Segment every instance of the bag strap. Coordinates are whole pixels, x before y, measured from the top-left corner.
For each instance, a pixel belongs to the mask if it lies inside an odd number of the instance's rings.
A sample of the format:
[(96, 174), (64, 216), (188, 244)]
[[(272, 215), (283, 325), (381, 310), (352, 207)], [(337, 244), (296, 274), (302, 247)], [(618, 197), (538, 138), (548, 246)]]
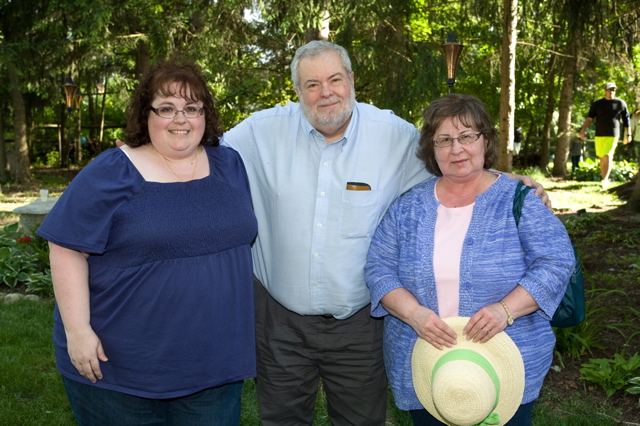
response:
[(513, 206), (512, 210), (516, 225), (517, 226), (519, 225), (520, 217), (521, 217), (522, 209), (526, 195), (529, 191), (533, 189), (533, 188), (526, 186), (521, 182), (518, 182), (515, 192), (515, 198), (514, 196)]

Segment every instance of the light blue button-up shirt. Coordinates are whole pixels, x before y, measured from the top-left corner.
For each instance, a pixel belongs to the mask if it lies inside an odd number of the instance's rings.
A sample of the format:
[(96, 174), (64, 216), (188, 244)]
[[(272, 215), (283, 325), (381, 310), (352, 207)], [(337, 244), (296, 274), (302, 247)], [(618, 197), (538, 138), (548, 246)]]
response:
[[(291, 103), (255, 113), (237, 126), (224, 134), (222, 143), (239, 151), (247, 169), (259, 231), (253, 250), (255, 274), (274, 298), (288, 309), (302, 315), (332, 315), (339, 319), (347, 318), (370, 303), (370, 295), (364, 280), (364, 266), (372, 235), (387, 209), (399, 195), (430, 176), (415, 154), (418, 147), (419, 133), (415, 127), (387, 110), (381, 110), (368, 104), (356, 103), (352, 117), (342, 139), (327, 145), (325, 138), (303, 117), (298, 103)], [(370, 185), (371, 191), (346, 190), (346, 182), (362, 182)]]

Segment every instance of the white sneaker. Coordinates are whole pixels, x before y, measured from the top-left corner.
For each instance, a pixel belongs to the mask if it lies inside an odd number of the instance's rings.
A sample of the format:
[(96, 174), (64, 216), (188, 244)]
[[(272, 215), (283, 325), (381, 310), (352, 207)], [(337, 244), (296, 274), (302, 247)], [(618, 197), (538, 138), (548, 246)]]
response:
[(603, 190), (607, 190), (608, 189), (610, 185), (610, 181), (607, 179), (605, 179), (601, 181), (601, 185)]

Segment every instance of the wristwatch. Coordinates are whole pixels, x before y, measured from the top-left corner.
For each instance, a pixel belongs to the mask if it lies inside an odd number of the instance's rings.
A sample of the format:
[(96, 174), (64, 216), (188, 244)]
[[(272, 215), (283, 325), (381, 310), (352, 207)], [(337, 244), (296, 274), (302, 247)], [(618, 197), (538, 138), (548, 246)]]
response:
[(504, 302), (500, 302), (500, 303), (505, 310), (505, 311), (507, 315), (507, 326), (509, 326), (513, 325), (514, 321), (514, 318), (511, 316), (509, 311), (505, 303)]

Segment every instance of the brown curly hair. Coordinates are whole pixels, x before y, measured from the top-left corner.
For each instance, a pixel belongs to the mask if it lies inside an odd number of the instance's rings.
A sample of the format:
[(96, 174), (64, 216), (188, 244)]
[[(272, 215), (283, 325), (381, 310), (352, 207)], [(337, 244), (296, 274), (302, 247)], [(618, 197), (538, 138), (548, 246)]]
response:
[(137, 147), (151, 143), (148, 128), (148, 119), (152, 102), (157, 95), (165, 97), (170, 96), (178, 96), (194, 102), (202, 101), (204, 110), (205, 130), (201, 144), (205, 145), (218, 146), (223, 132), (219, 125), (220, 115), (214, 105), (214, 98), (209, 90), (200, 67), (194, 63), (185, 59), (175, 58), (167, 61), (154, 64), (144, 75), (132, 95), (131, 101), (126, 110), (126, 142), (128, 146)]
[(420, 147), (417, 153), (417, 157), (424, 162), (426, 168), (432, 175), (442, 176), (442, 172), (435, 158), (434, 136), (441, 123), (446, 119), (452, 117), (457, 117), (464, 126), (475, 129), (487, 139), (487, 143), (485, 151), (484, 168), (489, 169), (494, 166), (498, 158), (498, 135), (491, 118), (483, 102), (475, 96), (452, 93), (437, 99), (427, 106), (423, 114), (424, 122), (419, 143)]

